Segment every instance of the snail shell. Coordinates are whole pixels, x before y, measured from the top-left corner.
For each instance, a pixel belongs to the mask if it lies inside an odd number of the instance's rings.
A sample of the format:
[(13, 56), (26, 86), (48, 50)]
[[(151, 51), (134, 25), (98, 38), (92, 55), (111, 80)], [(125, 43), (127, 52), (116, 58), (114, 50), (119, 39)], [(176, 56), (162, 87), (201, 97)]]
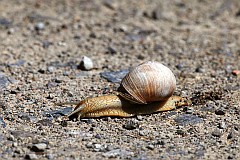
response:
[(126, 75), (123, 79), (119, 88), (120, 95), (125, 98), (131, 101), (136, 103), (145, 104), (156, 101), (165, 101), (170, 97), (172, 96), (176, 88), (176, 80), (174, 75), (170, 69), (162, 64), (158, 62), (153, 61), (150, 61), (143, 63), (136, 67)]

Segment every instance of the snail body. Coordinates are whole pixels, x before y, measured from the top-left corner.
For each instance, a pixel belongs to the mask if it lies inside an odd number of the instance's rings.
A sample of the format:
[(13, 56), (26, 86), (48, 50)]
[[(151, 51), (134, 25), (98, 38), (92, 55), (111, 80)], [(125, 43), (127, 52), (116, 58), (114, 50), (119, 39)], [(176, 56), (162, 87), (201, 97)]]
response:
[(128, 73), (123, 79), (116, 95), (107, 95), (98, 97), (88, 98), (80, 102), (75, 108), (67, 117), (77, 116), (79, 119), (85, 117), (98, 117), (107, 116), (130, 117), (135, 115), (156, 113), (156, 112), (172, 110), (178, 107), (191, 104), (188, 100), (179, 96), (172, 96), (176, 88), (176, 80), (174, 75), (170, 69), (160, 63), (152, 61), (150, 61), (141, 64)]

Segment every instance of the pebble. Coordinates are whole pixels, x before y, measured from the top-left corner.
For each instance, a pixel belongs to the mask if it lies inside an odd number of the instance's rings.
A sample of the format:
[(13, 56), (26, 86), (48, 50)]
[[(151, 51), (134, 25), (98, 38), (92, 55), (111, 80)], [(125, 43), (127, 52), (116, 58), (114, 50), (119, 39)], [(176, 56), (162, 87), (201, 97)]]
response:
[(42, 22), (40, 22), (36, 24), (35, 29), (39, 31), (40, 30), (44, 30), (45, 28), (45, 24)]
[(16, 67), (23, 66), (26, 62), (27, 61), (21, 59), (19, 60), (14, 63), (8, 64), (9, 67), (14, 67), (15, 66)]
[(213, 136), (217, 137), (221, 137), (222, 134), (220, 130), (219, 129), (215, 129), (212, 133)]
[(162, 18), (162, 9), (158, 7), (158, 9), (157, 7), (154, 11), (153, 9), (152, 15), (152, 19), (157, 20), (158, 20)]
[(47, 148), (47, 144), (43, 143), (37, 143), (39, 144), (34, 144), (31, 149), (32, 151), (37, 152), (42, 152)]
[(87, 56), (83, 56), (81, 60), (79, 65), (78, 66), (79, 69), (88, 71), (89, 70), (93, 69), (93, 64), (92, 60), (88, 57)]
[(40, 120), (36, 123), (42, 124), (44, 126), (53, 126), (53, 124), (51, 120), (52, 119), (43, 119), (41, 120)]
[(123, 32), (127, 32), (128, 31), (128, 27), (125, 25), (121, 25), (119, 28), (120, 31)]
[(226, 123), (222, 121), (222, 122), (219, 123), (218, 128), (221, 129), (225, 129), (226, 127)]
[(6, 127), (6, 124), (3, 118), (1, 116), (0, 119), (0, 126), (4, 128)]
[(82, 71), (78, 73), (76, 73), (76, 78), (89, 76), (89, 72), (87, 71)]
[(141, 41), (145, 39), (146, 37), (146, 35), (137, 34), (131, 33), (130, 33), (126, 35), (125, 38), (126, 40), (131, 41)]
[(94, 144), (94, 148), (98, 149), (102, 148), (102, 145), (100, 144)]
[(111, 0), (105, 0), (103, 4), (108, 8), (112, 10), (115, 10), (117, 6), (116, 3), (115, 3)]
[(240, 70), (234, 70), (233, 69), (232, 74), (236, 76), (240, 75)]
[(16, 148), (14, 151), (14, 153), (21, 154), (23, 152), (22, 149), (23, 148), (17, 147)]
[(184, 135), (186, 134), (184, 130), (180, 129), (179, 129), (175, 132), (179, 135), (185, 136)]
[(154, 150), (155, 149), (154, 145), (151, 144), (147, 145), (146, 149), (147, 148), (151, 150)]
[(93, 146), (91, 142), (89, 143), (88, 143), (85, 145), (87, 149), (88, 148), (92, 148)]
[(143, 116), (139, 115), (137, 115), (136, 118), (137, 120), (142, 121), (143, 120)]
[(48, 159), (54, 159), (54, 155), (52, 154), (47, 154), (46, 157)]
[(67, 127), (68, 124), (66, 120), (64, 120), (60, 122), (60, 125), (63, 127)]
[(54, 43), (47, 41), (43, 41), (42, 43), (42, 47), (46, 49), (46, 48), (50, 48), (48, 47)]
[(48, 66), (47, 69), (47, 70), (49, 73), (53, 73), (55, 69), (56, 68), (52, 66)]
[(135, 129), (139, 126), (137, 122), (133, 121), (131, 121), (127, 122), (127, 123), (123, 125), (123, 129), (124, 128), (128, 130), (132, 130)]
[(217, 109), (216, 111), (215, 109), (215, 114), (218, 115), (225, 115), (225, 112), (221, 109)]
[(180, 125), (184, 125), (182, 126), (186, 125), (191, 124), (201, 123), (203, 122), (202, 118), (200, 118), (194, 115), (188, 114), (184, 114), (182, 115), (181, 115), (175, 118), (174, 121)]
[(72, 107), (67, 107), (57, 110), (50, 111), (46, 112), (43, 113), (43, 116), (47, 117), (51, 116), (50, 117), (58, 118), (56, 117), (64, 116), (68, 115), (72, 110)]
[(185, 113), (187, 114), (191, 114), (195, 111), (191, 108), (187, 108), (186, 106), (185, 111), (186, 109)]
[(201, 67), (197, 67), (195, 71), (195, 72), (200, 73), (204, 73), (205, 71), (205, 69)]
[(211, 102), (208, 102), (205, 106), (201, 108), (201, 111), (214, 112), (214, 111), (216, 107), (216, 106), (213, 102), (209, 101)]
[(178, 70), (182, 70), (184, 66), (182, 65), (184, 64), (177, 64), (176, 67)]
[(236, 140), (239, 136), (238, 132), (232, 129), (229, 133), (227, 137), (227, 139), (232, 139), (236, 138)]
[(4, 89), (5, 88), (6, 88), (9, 83), (9, 78), (6, 76), (4, 75), (6, 74), (0, 73), (0, 90)]
[(25, 157), (25, 159), (33, 160), (37, 160), (38, 158), (36, 154), (32, 153), (31, 154), (27, 154)]
[(116, 54), (117, 53), (116, 49), (110, 46), (109, 45), (107, 52), (108, 53), (112, 54)]
[(10, 27), (9, 26), (13, 23), (7, 19), (3, 18), (0, 18), (0, 26)]
[(18, 143), (17, 142), (13, 142), (12, 145), (13, 147), (17, 147), (18, 145)]
[(34, 116), (29, 115), (26, 113), (20, 112), (19, 114), (18, 112), (18, 117), (22, 119), (23, 120), (31, 122), (34, 122), (38, 119)]
[(100, 73), (100, 76), (106, 79), (110, 82), (116, 83), (120, 83), (121, 81), (126, 75), (129, 71), (130, 70), (119, 70), (121, 71), (109, 72), (104, 72)]
[(143, 130), (139, 131), (139, 135), (142, 136), (146, 135), (145, 132), (146, 131), (141, 131)]
[(132, 152), (120, 149), (114, 149), (116, 150), (112, 150), (104, 153), (102, 155), (107, 158), (114, 158), (119, 157), (124, 158), (129, 156), (133, 156), (135, 154)]
[(14, 33), (16, 31), (15, 28), (9, 28), (7, 32), (9, 35)]

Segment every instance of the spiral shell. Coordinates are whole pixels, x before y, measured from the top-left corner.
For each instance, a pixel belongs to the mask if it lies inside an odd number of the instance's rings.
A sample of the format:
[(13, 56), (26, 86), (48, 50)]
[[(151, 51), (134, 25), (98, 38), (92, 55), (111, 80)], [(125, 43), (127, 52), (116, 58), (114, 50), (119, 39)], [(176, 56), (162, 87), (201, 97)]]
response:
[(162, 64), (158, 62), (153, 61), (150, 61), (143, 63), (138, 66), (128, 73), (123, 79), (120, 87), (122, 91), (124, 89), (126, 93), (123, 93), (122, 96), (137, 103), (145, 104), (156, 101), (163, 101), (168, 100), (169, 97), (171, 97), (176, 88), (176, 80), (174, 75), (170, 69)]

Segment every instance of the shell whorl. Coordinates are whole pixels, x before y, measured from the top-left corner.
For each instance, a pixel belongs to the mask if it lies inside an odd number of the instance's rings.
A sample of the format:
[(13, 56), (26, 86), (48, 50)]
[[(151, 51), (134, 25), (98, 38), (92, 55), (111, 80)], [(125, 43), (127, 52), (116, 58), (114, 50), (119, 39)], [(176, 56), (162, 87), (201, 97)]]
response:
[(145, 104), (156, 101), (164, 101), (171, 97), (176, 88), (176, 80), (174, 75), (170, 69), (162, 64), (158, 62), (152, 61), (148, 61), (137, 66), (124, 77), (121, 83), (120, 90), (126, 92), (121, 95), (126, 98), (132, 100), (133, 102)]

